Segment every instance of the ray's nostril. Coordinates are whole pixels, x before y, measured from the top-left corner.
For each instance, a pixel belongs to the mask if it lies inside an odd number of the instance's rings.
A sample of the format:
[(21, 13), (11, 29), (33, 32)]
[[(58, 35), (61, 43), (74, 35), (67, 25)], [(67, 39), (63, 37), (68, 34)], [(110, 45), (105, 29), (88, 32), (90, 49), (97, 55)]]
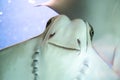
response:
[(49, 39), (53, 37), (55, 34), (55, 32), (49, 35)]
[(77, 40), (79, 47), (81, 43), (79, 39), (77, 39)]

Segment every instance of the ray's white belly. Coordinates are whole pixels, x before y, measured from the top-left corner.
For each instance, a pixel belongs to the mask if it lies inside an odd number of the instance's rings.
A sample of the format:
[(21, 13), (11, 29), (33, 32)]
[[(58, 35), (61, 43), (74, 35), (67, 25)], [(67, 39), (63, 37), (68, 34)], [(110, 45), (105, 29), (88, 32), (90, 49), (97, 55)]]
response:
[[(79, 51), (71, 50), (67, 50), (62, 48), (56, 47), (52, 45), (47, 44), (46, 46), (45, 44), (39, 56), (38, 71), (39, 76), (38, 80), (117, 80), (117, 77), (113, 72), (108, 66), (108, 65), (104, 63), (104, 61), (91, 49), (87, 49), (89, 50), (88, 53), (84, 53), (87, 54), (85, 55)], [(33, 69), (32, 65), (31, 67), (33, 61), (32, 56), (34, 53), (34, 49), (35, 45), (34, 42), (35, 41), (31, 42), (25, 46), (18, 46), (8, 50), (7, 49), (5, 53), (9, 53), (10, 54), (6, 54), (0, 55), (0, 80), (34, 80), (34, 74), (32, 73)]]
[[(46, 69), (43, 69), (43, 73), (41, 77), (42, 77), (44, 78), (41, 80), (73, 80), (76, 76), (78, 74), (80, 65), (79, 58), (78, 53), (79, 55), (79, 51), (69, 50), (64, 49), (57, 47), (56, 47), (52, 45), (46, 45), (46, 47), (42, 50), (44, 50), (42, 54), (41, 54), (43, 62), (45, 63), (41, 65)], [(43, 77), (44, 75), (46, 77)]]

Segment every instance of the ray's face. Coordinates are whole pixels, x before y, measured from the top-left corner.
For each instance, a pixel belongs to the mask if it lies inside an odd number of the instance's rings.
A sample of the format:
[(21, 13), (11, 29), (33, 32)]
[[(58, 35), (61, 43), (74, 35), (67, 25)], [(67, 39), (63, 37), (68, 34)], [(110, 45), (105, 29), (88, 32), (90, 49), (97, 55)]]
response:
[[(93, 30), (92, 30), (92, 27), (89, 26), (89, 24), (87, 22), (84, 22), (83, 20), (80, 19), (71, 20), (66, 16), (65, 15), (60, 15), (53, 18), (52, 18), (48, 21), (45, 32), (43, 33), (43, 38), (42, 39), (43, 42), (42, 42), (42, 58), (44, 62), (44, 64), (42, 64), (43, 71), (42, 72), (45, 72), (40, 75), (43, 75), (41, 76), (43, 79), (42, 80), (73, 80), (74, 78), (77, 77), (77, 73), (79, 73), (80, 70), (80, 66), (84, 64), (82, 64), (82, 61), (80, 57), (80, 54), (85, 53), (87, 48), (88, 44), (90, 44), (93, 35)], [(42, 77), (42, 76), (46, 76), (48, 78), (44, 79), (44, 77)]]
[(92, 26), (90, 25), (86, 22), (80, 19), (70, 20), (67, 16), (63, 15), (59, 15), (59, 16), (54, 17), (49, 20), (46, 26), (46, 31), (44, 33), (44, 40), (42, 40), (48, 42), (48, 44), (54, 45), (58, 47), (60, 47), (72, 50), (81, 50), (81, 47), (87, 48), (86, 47), (91, 41), (93, 37), (94, 33)]

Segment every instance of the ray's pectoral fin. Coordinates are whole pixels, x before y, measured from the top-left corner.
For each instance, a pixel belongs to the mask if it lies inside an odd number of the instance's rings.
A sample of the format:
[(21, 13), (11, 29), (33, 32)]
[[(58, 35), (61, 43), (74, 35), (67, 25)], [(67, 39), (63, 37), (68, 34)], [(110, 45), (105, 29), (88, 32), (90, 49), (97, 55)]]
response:
[(114, 58), (113, 63), (113, 69), (120, 77), (120, 45), (118, 45), (118, 47), (116, 49)]

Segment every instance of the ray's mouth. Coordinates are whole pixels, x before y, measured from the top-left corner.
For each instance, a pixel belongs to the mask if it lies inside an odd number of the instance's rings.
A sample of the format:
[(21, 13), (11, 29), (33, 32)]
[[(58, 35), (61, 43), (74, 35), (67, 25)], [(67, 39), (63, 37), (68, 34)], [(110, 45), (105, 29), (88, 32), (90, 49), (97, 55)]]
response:
[(68, 50), (75, 51), (81, 51), (79, 49), (68, 47), (59, 45), (54, 43), (48, 42), (48, 44), (52, 45), (56, 47), (57, 47)]

